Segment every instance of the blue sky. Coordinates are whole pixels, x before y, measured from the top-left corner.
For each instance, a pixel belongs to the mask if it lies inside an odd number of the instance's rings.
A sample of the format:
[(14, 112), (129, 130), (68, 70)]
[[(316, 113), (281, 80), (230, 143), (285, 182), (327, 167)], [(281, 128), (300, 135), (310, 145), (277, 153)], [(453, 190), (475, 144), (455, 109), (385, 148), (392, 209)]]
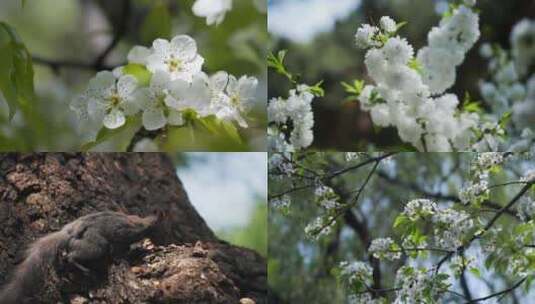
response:
[(273, 35), (290, 39), (296, 42), (306, 43), (313, 39), (318, 33), (331, 31), (334, 27), (336, 21), (347, 18), (353, 11), (359, 7), (361, 0), (281, 0), (277, 1), (269, 1), (268, 28)]
[(192, 203), (211, 228), (215, 230), (239, 226), (247, 224), (257, 200), (257, 194), (266, 200), (267, 194), (267, 153), (190, 153), (196, 157), (188, 168), (178, 168), (177, 172), (184, 185)]

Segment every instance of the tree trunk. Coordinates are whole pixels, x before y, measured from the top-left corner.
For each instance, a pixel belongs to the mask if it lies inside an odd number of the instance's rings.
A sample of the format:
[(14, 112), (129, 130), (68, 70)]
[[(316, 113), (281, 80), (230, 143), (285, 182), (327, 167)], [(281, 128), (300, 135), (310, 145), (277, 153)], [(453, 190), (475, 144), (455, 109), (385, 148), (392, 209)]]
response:
[(99, 211), (109, 210), (144, 216), (157, 213), (163, 216), (147, 240), (134, 244), (126, 255), (115, 259), (105, 267), (105, 272), (96, 274), (82, 274), (55, 269), (47, 279), (35, 303), (241, 303), (266, 303), (266, 266), (264, 258), (250, 250), (230, 245), (218, 239), (190, 203), (183, 186), (176, 175), (174, 166), (166, 154), (104, 153), (71, 154), (61, 153), (13, 154), (0, 154), (0, 286), (6, 282), (15, 265), (23, 261), (25, 248), (39, 237), (60, 229), (66, 224), (84, 215)]

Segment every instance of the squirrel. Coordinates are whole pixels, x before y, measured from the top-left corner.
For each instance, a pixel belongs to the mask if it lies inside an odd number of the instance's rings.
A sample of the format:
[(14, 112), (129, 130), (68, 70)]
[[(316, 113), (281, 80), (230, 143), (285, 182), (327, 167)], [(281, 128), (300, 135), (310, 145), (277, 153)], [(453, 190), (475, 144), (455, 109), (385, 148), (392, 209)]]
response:
[(94, 213), (81, 217), (66, 225), (60, 230), (44, 236), (33, 243), (26, 252), (25, 259), (16, 268), (9, 283), (0, 290), (0, 304), (33, 303), (32, 299), (40, 290), (40, 286), (44, 285), (47, 267), (56, 267), (60, 259), (88, 274), (87, 264), (114, 254), (119, 254), (125, 251), (131, 244), (144, 238), (158, 220), (158, 216), (154, 215), (144, 217), (109, 211)]

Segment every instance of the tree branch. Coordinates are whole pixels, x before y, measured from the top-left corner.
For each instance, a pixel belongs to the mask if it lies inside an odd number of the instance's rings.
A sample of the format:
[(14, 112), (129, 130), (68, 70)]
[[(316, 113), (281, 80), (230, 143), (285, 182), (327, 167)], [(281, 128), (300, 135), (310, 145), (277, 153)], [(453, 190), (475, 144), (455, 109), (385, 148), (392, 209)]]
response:
[[(514, 196), (508, 204), (500, 209), (482, 229), (480, 233), (476, 234), (470, 238), (466, 244), (464, 244), (457, 248), (456, 252), (461, 252), (470, 246), (473, 241), (479, 238), (492, 227), (497, 220), (504, 214), (530, 189), (534, 182), (529, 182)], [(450, 258), (455, 253), (453, 252), (444, 256), (438, 263), (436, 269), (437, 273), (442, 264)]]
[(513, 291), (521, 285), (526, 279), (526, 277), (524, 277), (512, 286), (508, 288), (498, 292), (491, 294), (487, 296), (475, 299), (472, 300), (465, 303), (465, 304), (474, 303), (487, 300)]

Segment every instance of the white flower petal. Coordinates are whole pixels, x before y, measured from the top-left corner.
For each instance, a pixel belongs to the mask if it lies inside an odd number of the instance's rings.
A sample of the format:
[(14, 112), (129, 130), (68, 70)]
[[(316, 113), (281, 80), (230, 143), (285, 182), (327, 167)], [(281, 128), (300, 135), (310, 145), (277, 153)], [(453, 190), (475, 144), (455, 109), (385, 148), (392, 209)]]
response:
[(127, 56), (128, 62), (133, 63), (145, 65), (147, 61), (148, 56), (152, 55), (151, 54), (151, 50), (150, 49), (143, 46), (134, 46), (130, 51)]
[(95, 97), (101, 98), (105, 98), (109, 96), (115, 87), (116, 78), (112, 72), (106, 71), (98, 72), (95, 77), (90, 80), (88, 87), (88, 95)]
[(221, 71), (219, 71), (210, 77), (210, 85), (212, 90), (218, 91), (220, 92), (224, 90), (229, 80), (229, 76), (227, 72)]
[(104, 126), (110, 129), (114, 129), (122, 126), (125, 122), (125, 118), (124, 114), (121, 110), (117, 109), (113, 109), (104, 117), (103, 122)]
[(166, 122), (167, 122), (162, 109), (146, 109), (143, 113), (142, 118), (143, 124), (145, 128), (146, 129), (150, 131), (151, 130), (156, 130), (161, 128), (165, 126)]
[(128, 98), (135, 90), (137, 87), (138, 82), (137, 81), (135, 77), (131, 75), (124, 75), (119, 78), (119, 79), (117, 83), (117, 91), (120, 97), (124, 98)]
[(169, 41), (166, 41), (168, 40), (157, 38), (159, 39), (154, 40), (153, 44), (152, 46), (154, 50), (156, 55), (162, 55), (168, 53), (169, 53), (170, 46)]
[(174, 37), (171, 41), (171, 52), (176, 55), (180, 59), (186, 61), (193, 60), (197, 53), (197, 48), (195, 40), (189, 36), (185, 35), (181, 35)]
[(163, 91), (168, 89), (170, 84), (171, 80), (169, 73), (159, 70), (153, 74), (150, 85), (150, 89), (156, 92), (162, 92), (163, 94)]
[(256, 78), (252, 77), (242, 76), (239, 80), (239, 87), (238, 85), (239, 94), (242, 100), (250, 100), (254, 99), (256, 93), (256, 89), (258, 84), (258, 80)]

